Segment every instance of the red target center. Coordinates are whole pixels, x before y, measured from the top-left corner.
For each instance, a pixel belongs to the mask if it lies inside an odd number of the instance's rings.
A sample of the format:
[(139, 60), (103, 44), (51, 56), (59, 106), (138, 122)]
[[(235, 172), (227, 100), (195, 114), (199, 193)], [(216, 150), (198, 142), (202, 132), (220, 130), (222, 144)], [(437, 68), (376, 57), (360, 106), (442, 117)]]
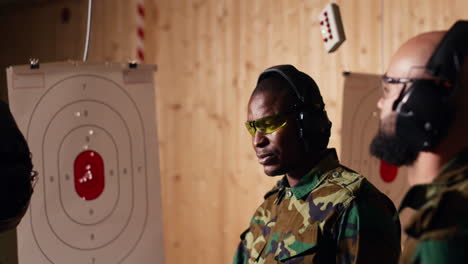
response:
[(395, 180), (396, 177), (398, 173), (398, 167), (397, 167), (386, 162), (382, 160), (381, 159), (380, 166), (380, 175), (383, 181), (389, 183)]
[(105, 183), (104, 178), (104, 163), (102, 158), (97, 152), (93, 151), (84, 151), (79, 154), (76, 158), (74, 164), (74, 181), (75, 189), (78, 195), (85, 200), (92, 200), (98, 198), (101, 194), (103, 192)]

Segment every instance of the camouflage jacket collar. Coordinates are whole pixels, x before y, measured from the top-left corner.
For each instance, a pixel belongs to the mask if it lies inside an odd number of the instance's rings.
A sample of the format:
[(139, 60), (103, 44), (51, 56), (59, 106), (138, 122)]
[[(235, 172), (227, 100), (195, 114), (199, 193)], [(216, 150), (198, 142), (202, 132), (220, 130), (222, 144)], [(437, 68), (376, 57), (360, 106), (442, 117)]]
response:
[(310, 170), (307, 174), (302, 177), (297, 185), (293, 187), (290, 187), (288, 182), (286, 176), (279, 180), (274, 188), (265, 195), (265, 199), (269, 196), (277, 192), (283, 192), (285, 188), (290, 188), (292, 192), (297, 199), (301, 199), (307, 195), (321, 183), (325, 178), (329, 174), (325, 173), (339, 166), (339, 161), (337, 156), (336, 149), (332, 148), (326, 150), (322, 158), (315, 167)]
[(412, 218), (406, 229), (408, 234), (414, 237), (419, 237), (422, 232), (431, 228), (432, 224), (428, 219), (431, 219), (430, 215), (434, 214), (442, 200), (446, 199), (445, 195), (442, 194), (451, 187), (467, 180), (468, 172), (468, 148), (461, 152), (454, 158), (445, 165), (442, 168), (436, 179), (431, 184), (421, 184), (413, 186), (406, 194), (402, 201), (398, 212), (400, 212), (407, 207), (418, 210)]

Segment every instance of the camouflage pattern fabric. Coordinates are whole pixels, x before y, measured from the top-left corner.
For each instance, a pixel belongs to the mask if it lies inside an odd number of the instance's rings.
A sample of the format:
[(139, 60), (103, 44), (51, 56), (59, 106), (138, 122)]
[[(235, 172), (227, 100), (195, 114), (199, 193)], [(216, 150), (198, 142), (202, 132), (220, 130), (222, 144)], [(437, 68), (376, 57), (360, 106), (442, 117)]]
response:
[(241, 235), (241, 240), (234, 258), (234, 264), (273, 263), (287, 263), (291, 264), (310, 263), (397, 263), (400, 255), (400, 222), (395, 220), (396, 210), (390, 199), (380, 192), (361, 175), (339, 164), (335, 149), (329, 149), (324, 157), (313, 170), (304, 176), (296, 186), (290, 188), (285, 177), (277, 183), (275, 187), (265, 195), (265, 200), (252, 217), (249, 228)]
[(443, 167), (437, 178), (431, 184), (423, 185), (417, 185), (411, 188), (404, 198), (399, 211), (407, 207), (417, 210), (412, 216), (408, 224), (405, 228), (408, 237), (400, 263), (424, 264), (441, 263), (468, 263), (468, 148)]

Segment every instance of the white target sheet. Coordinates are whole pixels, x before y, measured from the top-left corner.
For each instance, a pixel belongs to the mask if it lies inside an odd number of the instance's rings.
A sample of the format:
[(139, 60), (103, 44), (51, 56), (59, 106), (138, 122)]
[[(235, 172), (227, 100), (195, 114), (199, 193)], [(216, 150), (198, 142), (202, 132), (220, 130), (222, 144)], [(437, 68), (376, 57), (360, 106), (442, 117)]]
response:
[[(341, 160), (343, 164), (362, 174), (375, 186), (389, 197), (394, 202), (395, 208), (399, 206), (402, 199), (409, 187), (407, 176), (407, 169), (404, 167), (395, 167), (370, 155), (370, 144), (372, 140), (377, 133), (379, 125), (379, 113), (377, 107), (377, 103), (382, 93), (381, 86), (381, 76), (377, 75), (356, 73), (345, 74), (344, 86), (343, 103), (342, 143)], [(408, 222), (408, 216), (400, 215), (400, 220), (403, 225)], [(404, 242), (406, 237), (403, 231), (402, 236)]]
[(164, 263), (157, 138), (155, 123), (154, 65), (138, 65), (131, 67), (126, 64), (96, 64), (67, 62), (44, 64), (33, 70), (29, 65), (8, 67), (7, 71), (10, 106), (20, 128), (28, 142), (33, 158), (34, 169), (39, 173), (39, 179), (35, 187), (30, 207), (18, 229), (19, 263), (88, 263), (93, 264), (106, 263)]

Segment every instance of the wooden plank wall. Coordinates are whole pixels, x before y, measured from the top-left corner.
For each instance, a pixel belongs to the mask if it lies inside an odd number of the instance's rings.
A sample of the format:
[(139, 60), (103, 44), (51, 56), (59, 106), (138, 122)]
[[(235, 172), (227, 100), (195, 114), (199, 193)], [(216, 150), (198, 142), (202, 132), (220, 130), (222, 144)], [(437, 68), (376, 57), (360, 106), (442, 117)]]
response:
[[(159, 69), (156, 75), (157, 115), (160, 150), (166, 253), (167, 263), (229, 263), (241, 232), (247, 225), (250, 217), (264, 194), (278, 178), (265, 177), (250, 147), (250, 137), (243, 126), (246, 115), (246, 105), (258, 75), (264, 69), (275, 64), (290, 63), (313, 76), (321, 88), (333, 126), (331, 144), (339, 149), (340, 137), (347, 135), (340, 127), (342, 104), (343, 71), (382, 73), (391, 55), (403, 41), (420, 32), (448, 28), (456, 19), (467, 18), (468, 1), (462, 0), (441, 1), (437, 0), (336, 0), (340, 6), (348, 39), (336, 53), (327, 54), (322, 47), (317, 16), (328, 0), (146, 0), (146, 63), (156, 63)], [(0, 65), (22, 63), (32, 54), (45, 54), (46, 60), (81, 59), (86, 0), (60, 1), (24, 10), (16, 9), (0, 14), (0, 32), (12, 40), (2, 44)], [(134, 1), (96, 0), (95, 5), (90, 61), (126, 61), (134, 56)], [(33, 38), (43, 41), (44, 47), (27, 46), (20, 33), (11, 33), (11, 28), (26, 30), (23, 23), (31, 15), (46, 26), (32, 26)], [(62, 28), (57, 20), (52, 20), (63, 5), (70, 5), (82, 15), (67, 28)], [(12, 52), (10, 48), (24, 45)]]
[[(6, 99), (6, 77), (4, 69), (11, 65), (28, 64), (30, 58), (38, 58), (41, 63), (56, 61), (75, 60), (82, 60), (85, 40), (88, 0), (35, 0), (32, 5), (24, 1), (10, 5), (0, 6), (0, 33), (4, 39), (0, 43), (1, 54), (0, 59), (0, 98)], [(128, 61), (133, 58), (136, 44), (134, 40), (135, 18), (136, 13), (133, 1), (121, 1), (107, 0), (98, 0), (93, 2), (92, 29), (88, 57), (88, 61)], [(62, 15), (64, 9), (69, 9), (69, 21), (62, 21)]]
[(6, 77), (5, 68), (11, 65), (24, 64), (29, 63), (29, 58), (40, 58), (41, 62), (79, 58), (78, 50), (82, 37), (84, 31), (80, 31), (80, 27), (82, 23), (81, 14), (81, 7), (79, 1), (72, 1), (65, 7), (69, 7), (72, 11), (70, 19), (68, 23), (62, 23), (61, 18), (61, 9), (66, 6), (60, 3), (43, 3), (30, 6), (5, 6), (0, 9), (0, 32), (4, 41), (0, 41), (0, 48), (1, 52), (0, 63), (1, 68), (0, 71), (0, 98), (6, 99)]

